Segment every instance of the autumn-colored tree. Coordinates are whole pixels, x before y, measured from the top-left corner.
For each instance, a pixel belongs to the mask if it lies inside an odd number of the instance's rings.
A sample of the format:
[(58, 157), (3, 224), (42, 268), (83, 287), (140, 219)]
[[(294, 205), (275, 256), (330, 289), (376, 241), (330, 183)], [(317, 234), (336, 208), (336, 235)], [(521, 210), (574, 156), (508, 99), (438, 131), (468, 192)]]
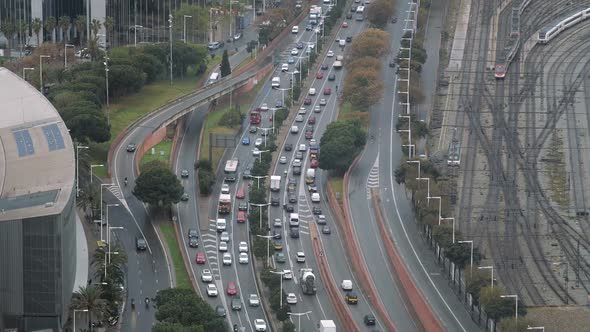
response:
[(386, 27), (390, 17), (394, 14), (395, 4), (393, 0), (377, 0), (370, 4), (367, 9), (367, 18), (372, 25), (377, 28), (382, 29)]
[(373, 68), (353, 68), (348, 74), (345, 79), (343, 93), (345, 100), (351, 103), (355, 107), (360, 110), (366, 110), (380, 100), (384, 86), (378, 70)]
[(362, 68), (371, 69), (375, 70), (380, 71), (382, 64), (382, 63), (379, 59), (372, 57), (366, 56), (368, 57), (364, 57), (356, 59), (347, 63), (346, 65), (348, 69)]
[(359, 58), (369, 56), (377, 58), (380, 58), (390, 52), (389, 37), (388, 33), (378, 29), (368, 29), (363, 32), (354, 38), (349, 51), (349, 60), (353, 61)]

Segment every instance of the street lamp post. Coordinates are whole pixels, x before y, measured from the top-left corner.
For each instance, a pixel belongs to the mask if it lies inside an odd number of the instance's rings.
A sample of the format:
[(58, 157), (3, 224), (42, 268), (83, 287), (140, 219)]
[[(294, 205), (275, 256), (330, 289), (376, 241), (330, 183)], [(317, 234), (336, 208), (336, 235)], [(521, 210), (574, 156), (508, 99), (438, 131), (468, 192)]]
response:
[[(261, 162), (261, 157), (262, 153), (269, 152), (271, 151), (269, 150), (257, 150), (259, 151), (258, 155), (259, 159), (259, 162)], [(253, 153), (256, 150), (252, 150)]]
[(302, 313), (297, 313), (289, 312), (287, 313), (291, 316), (297, 316), (298, 318), (298, 324), (297, 331), (299, 332), (301, 330), (300, 325), (301, 316), (310, 314), (313, 311), (309, 311)]
[(493, 290), (494, 282), (494, 267), (492, 266), (485, 266), (481, 267), (478, 267), (478, 270), (489, 269), (491, 270), (491, 287)]
[(23, 75), (22, 73), (23, 80), (27, 81), (26, 80), (25, 74), (27, 70), (33, 70), (36, 68), (30, 67), (26, 67), (24, 68), (23, 69)]
[(43, 58), (50, 58), (50, 56), (48, 55), (40, 55), (40, 60), (39, 58), (40, 66), (40, 90), (42, 93), (43, 94)]
[(275, 236), (271, 236), (270, 233), (270, 229), (268, 232), (269, 235), (266, 236), (262, 235), (257, 235), (257, 237), (263, 238), (267, 239), (267, 266), (270, 266), (270, 240), (271, 238), (275, 238)]
[(269, 204), (271, 203), (256, 204), (258, 203), (248, 203), (253, 206), (258, 206), (260, 208), (259, 217), (260, 215), (259, 222), (259, 229), (263, 228), (262, 227), (262, 207), (271, 205)]
[(107, 124), (110, 125), (110, 116), (109, 105), (110, 107), (109, 98), (109, 71), (108, 62), (110, 59), (105, 54), (105, 60), (103, 63), (105, 67), (105, 74), (106, 90), (107, 118)]
[[(125, 228), (121, 226), (117, 226), (111, 227), (109, 225), (108, 230), (108, 234), (107, 236), (109, 240), (108, 241), (108, 250), (109, 254), (108, 259), (108, 264), (112, 263), (111, 262), (111, 258), (110, 255), (111, 251), (111, 247), (110, 234), (112, 230), (121, 230)], [(117, 205), (118, 207), (118, 204)]]
[(259, 183), (260, 179), (263, 179), (269, 177), (267, 176), (251, 176), (251, 178), (253, 178), (257, 179), (257, 187), (259, 190)]
[[(265, 133), (264, 138), (264, 146), (266, 149), (267, 145), (267, 142), (268, 130), (272, 130), (274, 134), (274, 124), (273, 127), (256, 127), (264, 132), (262, 133)], [(273, 123), (274, 121), (274, 112), (273, 114)]]
[(529, 325), (528, 327), (527, 325), (527, 330), (541, 330), (542, 332), (546, 331), (545, 330), (544, 326), (534, 326), (534, 327)]
[(67, 48), (70, 47), (74, 48), (75, 46), (71, 44), (66, 44), (68, 43), (64, 44), (64, 68), (67, 68)]
[(76, 331), (76, 312), (88, 312), (88, 309), (74, 309), (73, 312), (73, 331)]
[(459, 241), (457, 242), (462, 244), (466, 243), (470, 243), (471, 247), (470, 254), (470, 274), (472, 277), (473, 265), (473, 255), (474, 245), (473, 240), (462, 240), (464, 241)]
[(453, 217), (448, 217), (446, 218), (440, 218), (443, 220), (452, 220), (452, 242), (454, 245), (455, 241), (455, 218)]
[[(106, 216), (107, 230), (109, 230), (109, 232), (107, 234), (106, 239), (109, 246), (109, 252), (110, 250), (110, 228), (111, 228), (109, 224), (109, 207), (117, 207), (120, 205), (117, 203), (113, 203), (115, 204), (106, 204), (106, 213), (105, 218)], [(110, 263), (110, 260), (109, 261)]]
[(103, 190), (104, 186), (109, 186), (114, 185), (113, 183), (110, 183), (106, 184), (100, 184), (101, 188), (100, 189), (100, 230), (100, 238), (102, 243), (104, 241), (103, 236), (102, 228), (103, 224)]
[(173, 81), (173, 63), (172, 46), (172, 42), (173, 36), (172, 32), (173, 24), (173, 17), (170, 13), (168, 23), (169, 21), (169, 43), (170, 55), (169, 59), (170, 67), (170, 85), (172, 85)]
[(502, 295), (499, 297), (504, 298), (515, 298), (515, 317), (516, 325), (518, 328), (518, 295)]
[(185, 45), (187, 41), (186, 40), (186, 19), (188, 18), (192, 18), (192, 16), (190, 15), (184, 15), (183, 18), (183, 38)]
[(104, 167), (104, 165), (102, 164), (98, 164), (94, 165), (90, 165), (90, 181), (91, 185), (93, 181), (93, 168), (98, 167)]
[(274, 274), (276, 274), (280, 275), (280, 305), (281, 309), (283, 305), (282, 297), (283, 293), (283, 289), (282, 284), (283, 277), (285, 273), (284, 271), (268, 271)]
[(77, 145), (76, 148), (76, 197), (79, 197), (79, 191), (80, 193), (79, 184), (79, 150), (82, 149), (89, 149), (89, 147), (87, 146)]

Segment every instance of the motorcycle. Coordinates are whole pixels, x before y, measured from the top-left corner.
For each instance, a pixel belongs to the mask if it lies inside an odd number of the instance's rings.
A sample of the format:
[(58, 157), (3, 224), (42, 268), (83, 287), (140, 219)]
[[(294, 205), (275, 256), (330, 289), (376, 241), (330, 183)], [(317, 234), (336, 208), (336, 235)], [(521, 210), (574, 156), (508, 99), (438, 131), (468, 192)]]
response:
[(147, 297), (146, 296), (145, 301), (146, 308), (149, 308), (150, 299)]

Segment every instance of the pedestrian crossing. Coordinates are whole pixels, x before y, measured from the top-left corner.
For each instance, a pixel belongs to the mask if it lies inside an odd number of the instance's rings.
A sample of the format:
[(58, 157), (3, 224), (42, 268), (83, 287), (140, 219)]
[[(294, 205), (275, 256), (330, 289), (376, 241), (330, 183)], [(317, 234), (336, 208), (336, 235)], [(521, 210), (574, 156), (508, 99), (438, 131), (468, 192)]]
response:
[(202, 234), (202, 242), (205, 253), (207, 257), (207, 261), (210, 267), (211, 272), (215, 280), (221, 280), (218, 259), (218, 252), (217, 233), (215, 227), (210, 224), (209, 232)]
[(121, 203), (125, 208), (129, 210), (129, 207), (125, 199), (120, 187), (118, 185), (112, 184), (114, 185), (106, 186), (105, 186)]
[(366, 190), (366, 197), (368, 200), (371, 199), (371, 188), (379, 188), (379, 154), (378, 154), (372, 167), (370, 171), (367, 179)]

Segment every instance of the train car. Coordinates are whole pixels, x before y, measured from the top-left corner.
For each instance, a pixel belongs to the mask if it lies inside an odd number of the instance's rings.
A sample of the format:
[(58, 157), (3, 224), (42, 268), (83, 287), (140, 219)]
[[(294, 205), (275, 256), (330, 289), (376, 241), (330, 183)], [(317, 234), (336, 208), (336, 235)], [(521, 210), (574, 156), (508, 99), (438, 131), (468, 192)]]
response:
[(458, 137), (457, 136), (457, 131), (455, 127), (454, 129), (453, 136), (451, 141), (449, 145), (448, 156), (447, 165), (450, 166), (460, 166), (460, 155), (461, 143)]
[(516, 37), (520, 35), (520, 13), (519, 8), (513, 8), (512, 10), (511, 29), (510, 37)]
[(497, 58), (494, 70), (494, 77), (497, 79), (503, 79), (505, 76), (509, 66), (518, 51), (520, 44), (520, 36), (512, 36), (509, 42), (502, 52), (501, 56)]
[(590, 7), (580, 7), (571, 13), (564, 16), (541, 29), (538, 34), (537, 39), (538, 43), (545, 44), (547, 43), (556, 36), (560, 33), (582, 21), (590, 17)]

